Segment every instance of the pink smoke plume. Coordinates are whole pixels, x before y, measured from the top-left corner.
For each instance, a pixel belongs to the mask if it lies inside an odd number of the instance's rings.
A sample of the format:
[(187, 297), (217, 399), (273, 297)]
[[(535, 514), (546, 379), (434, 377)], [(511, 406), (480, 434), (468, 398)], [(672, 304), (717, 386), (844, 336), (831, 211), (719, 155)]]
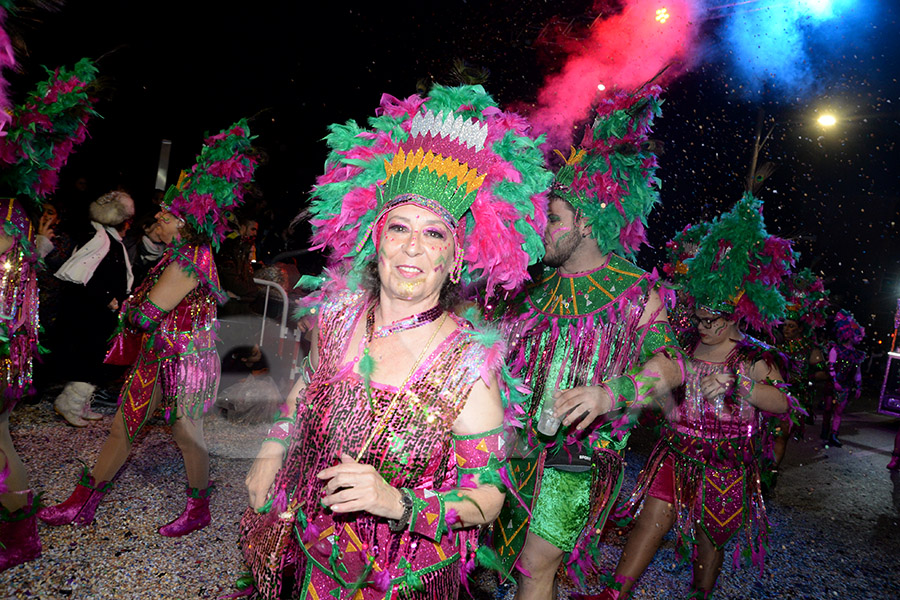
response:
[(529, 118), (537, 130), (548, 135), (548, 149), (568, 149), (576, 133), (575, 128), (589, 116), (591, 108), (602, 95), (614, 89), (633, 90), (650, 79), (668, 64), (664, 78), (655, 82), (663, 85), (684, 71), (693, 60), (699, 26), (699, 0), (625, 0), (622, 10), (614, 14), (601, 14), (591, 26), (587, 38), (578, 41), (566, 40), (564, 44), (568, 55), (560, 71), (548, 77), (538, 94), (538, 103)]

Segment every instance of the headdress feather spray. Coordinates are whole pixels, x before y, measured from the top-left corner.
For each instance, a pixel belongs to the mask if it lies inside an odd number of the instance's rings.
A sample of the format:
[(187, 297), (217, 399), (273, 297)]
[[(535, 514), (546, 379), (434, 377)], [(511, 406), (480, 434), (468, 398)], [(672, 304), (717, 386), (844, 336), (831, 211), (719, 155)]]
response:
[(36, 91), (29, 94), (24, 103), (13, 109), (6, 136), (0, 140), (0, 162), (4, 172), (2, 177), (14, 193), (25, 196), (38, 205), (57, 188), (60, 170), (66, 163), (74, 148), (87, 138), (87, 121), (97, 114), (93, 108), (96, 101), (90, 86), (96, 80), (97, 70), (89, 59), (83, 57), (71, 71), (64, 68), (47, 71), (50, 76), (48, 80), (39, 84)]
[(823, 280), (812, 272), (808, 267), (796, 272), (785, 281), (783, 292), (787, 302), (786, 311), (786, 318), (796, 321), (812, 329), (823, 327), (826, 323), (827, 315), (830, 305), (828, 298), (828, 292), (824, 286)]
[(762, 213), (762, 202), (748, 192), (729, 212), (719, 216), (711, 223), (695, 257), (684, 261), (690, 271), (685, 283), (685, 289), (695, 304), (716, 312), (732, 314), (735, 319), (743, 319), (750, 328), (769, 331), (785, 316), (785, 298), (779, 289), (795, 261), (795, 255), (788, 240), (769, 235), (766, 231)]
[(316, 181), (309, 210), (313, 249), (328, 249), (330, 262), (325, 276), (316, 282), (304, 281), (307, 286), (338, 280), (340, 286), (356, 287), (364, 266), (374, 254), (378, 223), (390, 208), (404, 202), (418, 203), (443, 217), (454, 230), (457, 252), (455, 271), (464, 285), (485, 279), (489, 295), (498, 287), (512, 292), (528, 279), (527, 267), (543, 257), (542, 233), (546, 224), (546, 192), (551, 178), (539, 147), (544, 138), (531, 137), (529, 123), (519, 115), (502, 111), (480, 85), (449, 87), (436, 85), (425, 99), (416, 95), (403, 100), (385, 94), (367, 129), (353, 121), (331, 125), (325, 140), (331, 149), (322, 175)]
[(852, 313), (844, 309), (840, 309), (835, 316), (834, 323), (835, 336), (838, 342), (845, 344), (855, 345), (861, 342), (865, 336), (865, 330), (857, 321)]
[(655, 175), (658, 164), (649, 139), (654, 118), (661, 114), (661, 87), (654, 85), (646, 85), (631, 94), (620, 92), (599, 104), (592, 127), (588, 127), (578, 149), (572, 148), (568, 157), (562, 155), (566, 162), (557, 172), (552, 193), (568, 201), (590, 224), (593, 236), (604, 253), (612, 252), (630, 258), (647, 242), (645, 227), (647, 217), (658, 200), (660, 181)]
[(232, 211), (243, 203), (246, 188), (252, 181), (258, 161), (252, 143), (256, 136), (251, 136), (247, 122), (245, 118), (218, 133), (207, 138), (195, 164), (190, 171), (184, 174), (177, 184), (168, 188), (161, 205), (186, 222), (197, 232), (210, 240), (215, 249), (230, 229), (228, 218)]

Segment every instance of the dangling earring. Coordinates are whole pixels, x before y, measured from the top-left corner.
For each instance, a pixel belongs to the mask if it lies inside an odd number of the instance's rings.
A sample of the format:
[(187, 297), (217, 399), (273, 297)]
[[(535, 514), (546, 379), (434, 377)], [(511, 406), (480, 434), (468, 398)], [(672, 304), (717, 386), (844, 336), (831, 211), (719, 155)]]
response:
[(456, 284), (460, 282), (461, 276), (462, 261), (463, 259), (462, 252), (457, 249), (456, 254), (452, 268), (450, 276), (451, 283)]

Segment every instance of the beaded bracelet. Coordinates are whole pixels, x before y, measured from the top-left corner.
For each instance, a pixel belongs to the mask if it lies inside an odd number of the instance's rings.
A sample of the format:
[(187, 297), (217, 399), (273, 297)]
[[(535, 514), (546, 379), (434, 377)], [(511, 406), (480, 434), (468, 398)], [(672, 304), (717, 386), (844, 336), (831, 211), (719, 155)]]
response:
[(389, 530), (393, 533), (400, 533), (408, 528), (412, 514), (414, 503), (411, 495), (408, 489), (404, 488), (400, 488), (401, 498), (401, 502), (403, 506), (403, 512), (400, 518), (396, 520), (392, 519), (388, 519)]
[(743, 374), (738, 374), (738, 382), (737, 387), (740, 392), (741, 396), (748, 399), (751, 398), (753, 391), (755, 387), (755, 381)]
[(147, 297), (140, 305), (131, 308), (129, 312), (129, 319), (134, 326), (143, 331), (153, 331), (159, 326), (161, 322), (170, 311), (161, 308)]

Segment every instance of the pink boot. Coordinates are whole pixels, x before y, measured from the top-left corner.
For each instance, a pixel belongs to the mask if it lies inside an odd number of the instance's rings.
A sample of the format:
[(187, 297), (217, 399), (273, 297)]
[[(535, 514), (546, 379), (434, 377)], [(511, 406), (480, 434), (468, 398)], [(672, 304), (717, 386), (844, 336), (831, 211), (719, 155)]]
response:
[(42, 548), (40, 539), (37, 532), (37, 524), (35, 516), (37, 509), (37, 505), (34, 501), (32, 494), (29, 490), (27, 503), (24, 507), (11, 513), (0, 506), (0, 572), (23, 563), (40, 557)]
[(104, 495), (112, 485), (111, 481), (97, 483), (84, 466), (81, 478), (69, 498), (65, 501), (57, 505), (41, 509), (37, 514), (38, 518), (49, 525), (60, 525), (72, 523), (78, 526), (86, 526), (93, 522), (95, 512)]
[(204, 489), (194, 488), (187, 488), (187, 505), (182, 514), (174, 520), (158, 529), (160, 535), (168, 537), (178, 537), (186, 535), (209, 525), (211, 519), (209, 509), (209, 495), (212, 487), (211, 485)]
[(892, 454), (891, 460), (886, 467), (891, 470), (900, 470), (900, 455), (896, 454)]

